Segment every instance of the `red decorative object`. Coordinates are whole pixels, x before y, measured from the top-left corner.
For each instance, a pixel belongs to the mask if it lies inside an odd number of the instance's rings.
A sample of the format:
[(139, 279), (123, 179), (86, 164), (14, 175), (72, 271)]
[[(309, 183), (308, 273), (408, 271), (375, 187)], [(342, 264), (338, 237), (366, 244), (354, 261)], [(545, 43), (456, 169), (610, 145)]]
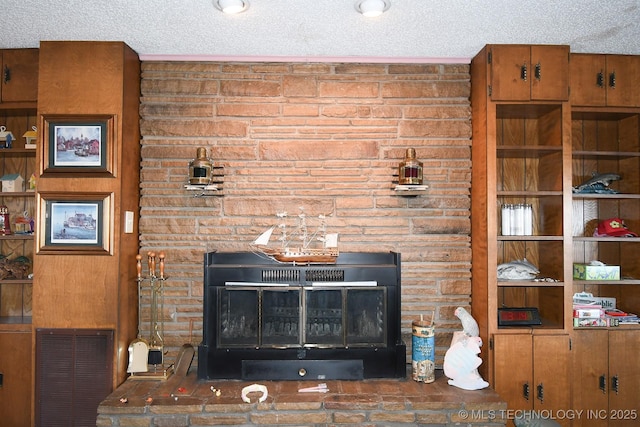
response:
[(2, 205), (1, 207), (0, 205), (0, 234), (5, 235), (10, 235), (12, 234), (10, 224), (10, 217), (8, 209), (6, 206)]

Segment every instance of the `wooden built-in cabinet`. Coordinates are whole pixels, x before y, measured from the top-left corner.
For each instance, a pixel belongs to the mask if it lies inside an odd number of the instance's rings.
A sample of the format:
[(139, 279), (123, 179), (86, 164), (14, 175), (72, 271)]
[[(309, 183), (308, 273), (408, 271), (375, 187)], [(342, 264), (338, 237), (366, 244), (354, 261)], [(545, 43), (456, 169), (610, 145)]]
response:
[(570, 396), (568, 392), (570, 385), (569, 335), (565, 334), (551, 335), (533, 335), (529, 333), (507, 333), (495, 335), (493, 341), (494, 353), (499, 354), (509, 354), (510, 357), (495, 357), (495, 372), (494, 387), (506, 401), (509, 409), (545, 411), (550, 414), (570, 408)]
[[(526, 372), (527, 377), (538, 370), (530, 365), (540, 358), (533, 357), (531, 351), (539, 336), (557, 336), (568, 342), (571, 322), (570, 289), (571, 266), (566, 263), (569, 247), (565, 238), (570, 220), (569, 197), (571, 189), (570, 163), (568, 156), (570, 141), (570, 112), (566, 101), (494, 101), (495, 91), (488, 93), (499, 77), (495, 70), (496, 51), (509, 51), (508, 47), (491, 45), (486, 47), (472, 60), (472, 112), (473, 116), (472, 183), (472, 313), (479, 324), (481, 337), (487, 345), (483, 346), (481, 372), (503, 397), (514, 404), (518, 402), (508, 381), (497, 381), (516, 372)], [(512, 235), (501, 228), (501, 206), (514, 204), (531, 204), (532, 214), (532, 235)], [(549, 281), (520, 280), (516, 281), (498, 281), (497, 265), (525, 258), (540, 269), (540, 275)], [(498, 327), (498, 308), (536, 307), (543, 323), (539, 326)], [(569, 401), (569, 384), (565, 383), (559, 389), (557, 401)], [(528, 340), (528, 345), (509, 351), (503, 351), (513, 346), (507, 344), (513, 339)], [(540, 58), (545, 58), (546, 50), (540, 46), (524, 49), (516, 47), (524, 52), (536, 51)], [(565, 66), (557, 70), (555, 74), (568, 75), (568, 57)], [(559, 58), (557, 51), (567, 51), (551, 45), (551, 57)], [(526, 351), (529, 357), (512, 357), (519, 351)], [(556, 90), (558, 94), (568, 94), (568, 86)], [(528, 405), (513, 409), (527, 409)], [(514, 79), (508, 74), (507, 81)]]
[[(15, 192), (0, 192), (0, 204), (8, 208), (12, 234), (0, 236), (0, 254), (12, 260), (23, 256), (32, 262), (34, 255), (33, 234), (19, 234), (14, 222), (26, 212), (28, 217), (35, 216), (35, 192), (27, 192), (29, 179), (35, 171), (36, 150), (26, 149), (23, 134), (37, 124), (38, 49), (0, 49), (0, 124), (13, 134), (12, 148), (0, 148), (0, 177), (9, 174), (18, 174), (23, 178), (25, 187)], [(0, 405), (1, 423), (17, 427), (31, 427), (32, 336), (31, 332), (32, 306), (32, 281), (28, 274), (32, 272), (32, 264), (28, 264), (28, 269), (17, 278), (13, 273), (0, 279)]]
[[(6, 49), (0, 51), (0, 61), (2, 74), (0, 88), (0, 102), (4, 104), (9, 103), (14, 103), (12, 108), (19, 107), (35, 107), (35, 103), (37, 99), (38, 84), (38, 49)], [(32, 102), (34, 105), (25, 105)], [(22, 106), (18, 103), (26, 103)]]
[[(610, 363), (607, 370), (608, 384), (621, 364), (613, 363), (618, 357), (637, 360), (637, 344), (640, 340), (640, 328), (635, 324), (606, 329), (582, 329), (573, 325), (572, 301), (574, 292), (589, 292), (595, 296), (616, 298), (618, 309), (640, 314), (640, 237), (594, 237), (593, 233), (599, 222), (608, 218), (621, 218), (631, 231), (640, 232), (640, 89), (637, 85), (639, 57), (574, 54), (553, 73), (561, 76), (554, 84), (564, 82), (554, 96), (535, 95), (532, 80), (529, 94), (515, 95), (514, 85), (527, 86), (513, 76), (517, 63), (512, 56), (525, 57), (530, 51), (530, 63), (538, 63), (536, 58), (561, 57), (558, 46), (485, 46), (471, 62), (472, 94), (471, 98), (473, 131), (472, 167), (472, 313), (478, 322), (483, 341), (481, 373), (513, 409), (534, 409), (538, 383), (544, 383), (544, 397), (555, 409), (587, 408), (591, 403), (577, 376), (588, 362), (582, 362), (573, 370), (569, 369), (569, 360), (575, 365), (585, 353), (602, 353)], [(532, 206), (532, 235), (511, 235), (502, 230), (501, 206), (527, 204)], [(621, 281), (584, 281), (573, 278), (573, 264), (593, 261), (620, 266)], [(497, 265), (525, 258), (537, 266), (541, 280), (497, 280)], [(499, 326), (497, 316), (501, 307), (535, 307), (540, 313), (541, 325)], [(591, 178), (594, 173), (611, 173), (621, 176), (609, 184), (615, 193), (576, 193), (573, 189)], [(637, 401), (628, 401), (609, 392), (606, 409), (640, 410)], [(626, 383), (637, 390), (640, 369), (635, 362), (619, 369), (625, 372)], [(631, 352), (615, 350), (625, 340), (634, 342)], [(602, 101), (592, 100), (590, 92), (595, 88), (601, 92)], [(596, 85), (601, 68), (604, 75), (604, 88)], [(552, 373), (545, 382), (536, 377), (537, 373)], [(606, 87), (614, 70), (616, 87)], [(530, 387), (529, 400), (524, 396), (522, 383)], [(549, 75), (542, 68), (541, 81)], [(623, 86), (630, 77), (635, 84)], [(594, 344), (604, 338), (599, 350)]]
[(591, 54), (571, 54), (571, 106), (616, 107), (640, 107), (640, 92), (637, 85), (640, 80), (640, 56)]
[(3, 426), (20, 427), (31, 427), (31, 408), (32, 396), (30, 387), (32, 372), (32, 348), (31, 331), (13, 331), (4, 331), (0, 333), (0, 349), (1, 353), (0, 360), (0, 411)]
[(488, 84), (488, 89), (491, 100), (496, 101), (565, 100), (569, 99), (569, 67), (569, 46), (503, 45), (491, 45), (485, 47), (483, 55), (488, 64), (489, 79)]
[(575, 419), (573, 426), (637, 426), (640, 421), (638, 394), (640, 387), (640, 373), (638, 367), (638, 354), (640, 354), (640, 341), (637, 330), (629, 330), (622, 328), (613, 328), (609, 329), (588, 329), (576, 330), (573, 335), (572, 373), (573, 381), (572, 408), (584, 415)]
[[(640, 237), (596, 237), (594, 232), (600, 221), (609, 218), (620, 218), (630, 230), (640, 234), (640, 88), (637, 83), (640, 79), (640, 57), (621, 55), (598, 55), (576, 54), (572, 56), (572, 82), (578, 82), (572, 88), (572, 146), (571, 150), (573, 186), (577, 186), (589, 179), (595, 173), (611, 173), (621, 176), (609, 185), (616, 193), (572, 194), (572, 262), (585, 263), (595, 260), (620, 267), (621, 281), (588, 281), (573, 279), (573, 292), (589, 292), (596, 296), (616, 298), (616, 307), (624, 311), (640, 315)], [(640, 327), (636, 325), (624, 325), (612, 328), (576, 328), (573, 332), (573, 369), (572, 406), (589, 414), (573, 422), (577, 426), (637, 426), (640, 419), (640, 401), (637, 396), (640, 385), (640, 366), (637, 361), (640, 350)], [(600, 85), (601, 77), (595, 75), (603, 72), (604, 84)], [(615, 72), (615, 88), (611, 81)]]

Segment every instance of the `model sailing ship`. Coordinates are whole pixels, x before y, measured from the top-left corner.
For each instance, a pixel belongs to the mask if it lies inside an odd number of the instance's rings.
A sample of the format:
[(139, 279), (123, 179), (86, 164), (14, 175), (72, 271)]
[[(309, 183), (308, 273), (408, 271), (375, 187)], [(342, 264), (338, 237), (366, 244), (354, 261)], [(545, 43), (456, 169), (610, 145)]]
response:
[[(276, 214), (281, 224), (271, 227), (260, 235), (251, 245), (254, 250), (265, 255), (274, 260), (285, 263), (312, 264), (334, 264), (339, 254), (337, 240), (338, 242), (338, 233), (326, 233), (326, 216), (319, 215), (320, 225), (317, 230), (310, 232), (307, 225), (306, 216), (302, 209), (298, 216), (297, 226), (290, 232), (287, 228), (286, 220), (287, 216), (286, 212)], [(269, 246), (272, 235), (277, 226), (281, 235), (277, 238), (281, 241), (279, 246)]]

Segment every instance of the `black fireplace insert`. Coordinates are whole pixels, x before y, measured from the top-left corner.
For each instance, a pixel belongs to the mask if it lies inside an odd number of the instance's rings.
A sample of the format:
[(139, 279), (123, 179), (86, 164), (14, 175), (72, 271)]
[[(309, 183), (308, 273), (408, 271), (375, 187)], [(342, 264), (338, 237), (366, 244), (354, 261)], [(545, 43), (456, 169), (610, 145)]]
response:
[(406, 374), (406, 347), (401, 338), (400, 305), (401, 288), (400, 254), (392, 252), (380, 253), (342, 253), (335, 264), (305, 265), (284, 264), (251, 252), (222, 253), (210, 252), (204, 255), (204, 305), (203, 340), (198, 350), (198, 379), (283, 380), (321, 380), (325, 379), (404, 378)]

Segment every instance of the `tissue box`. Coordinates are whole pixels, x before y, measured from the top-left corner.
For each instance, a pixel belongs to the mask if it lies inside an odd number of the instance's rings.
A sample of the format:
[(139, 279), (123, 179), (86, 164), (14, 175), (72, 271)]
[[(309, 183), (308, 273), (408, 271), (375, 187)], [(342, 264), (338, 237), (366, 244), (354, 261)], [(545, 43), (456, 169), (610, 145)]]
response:
[(607, 265), (602, 266), (598, 265), (582, 264), (577, 263), (573, 265), (573, 278), (580, 280), (596, 280), (601, 281), (612, 280), (620, 280), (620, 267)]

